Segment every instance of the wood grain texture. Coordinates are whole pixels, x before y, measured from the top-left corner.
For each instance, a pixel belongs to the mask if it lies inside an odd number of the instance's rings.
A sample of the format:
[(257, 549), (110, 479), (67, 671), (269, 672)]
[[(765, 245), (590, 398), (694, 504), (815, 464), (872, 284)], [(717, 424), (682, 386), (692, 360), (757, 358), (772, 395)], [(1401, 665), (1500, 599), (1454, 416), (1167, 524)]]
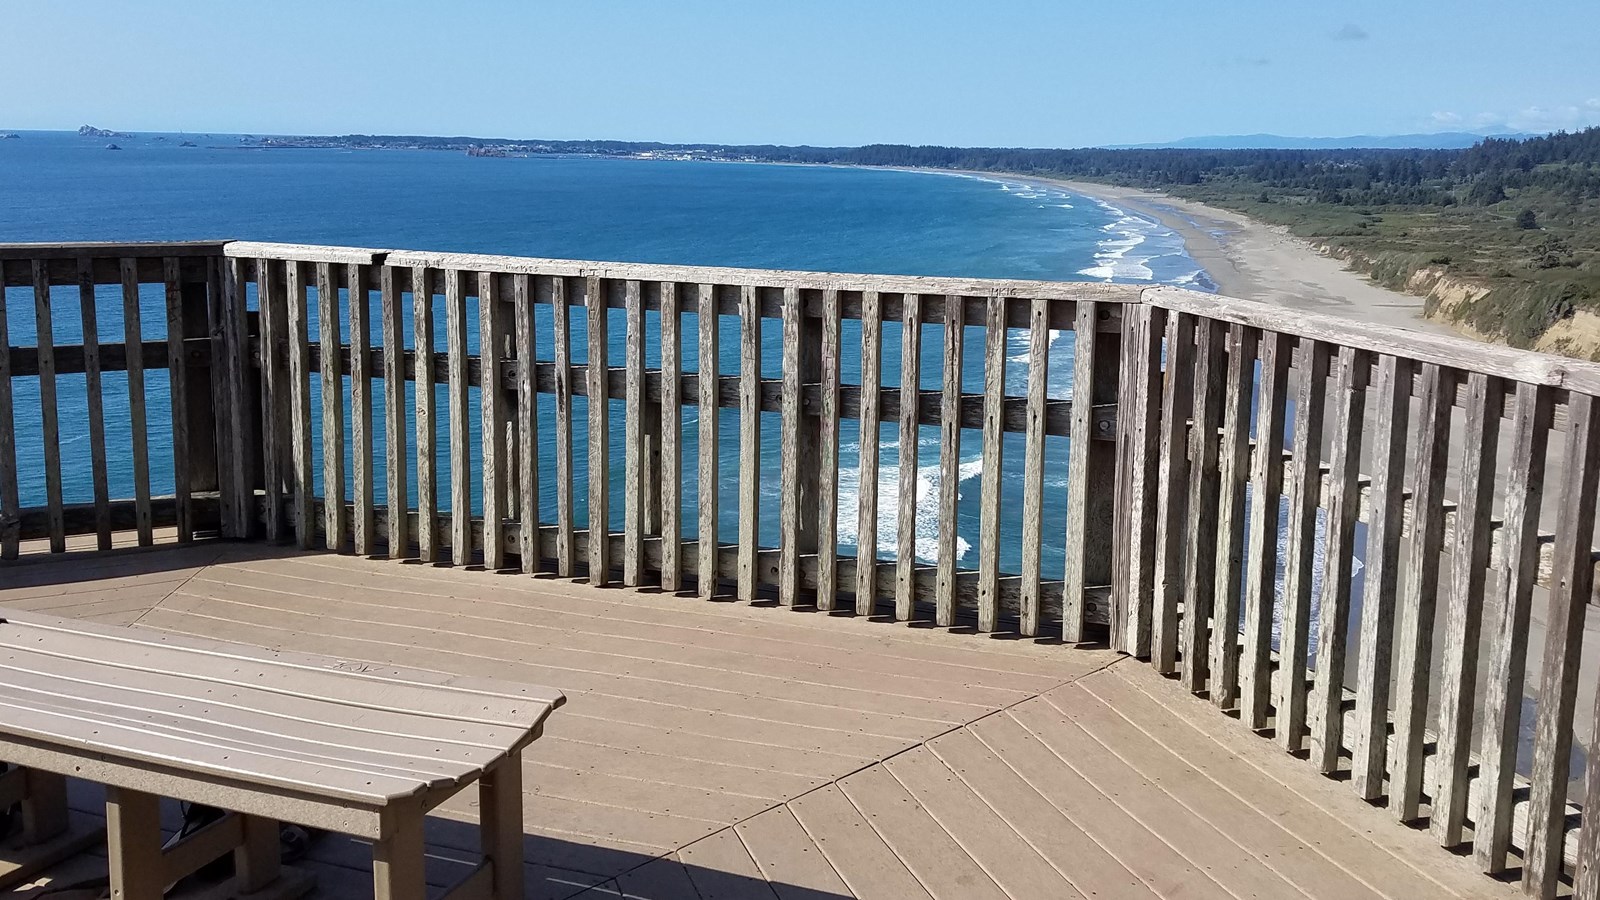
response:
[[(1102, 388), (1097, 382), (1098, 370), (1102, 364), (1098, 356), (1096, 329), (1100, 308), (1094, 301), (1080, 301), (1074, 305), (1074, 360), (1072, 397), (1073, 401), (1069, 447), (1062, 624), (1064, 641), (1075, 642), (1084, 640), (1085, 611), (1084, 591), (1088, 584), (1091, 494), (1104, 486), (1091, 485), (1091, 452), (1088, 448), (1094, 436), (1094, 422), (1091, 401)], [(1119, 477), (1114, 484), (1123, 483)]]
[(350, 437), (352, 496), (355, 509), (351, 522), (353, 549), (360, 555), (374, 555), (378, 549), (375, 524), (374, 489), (375, 472), (373, 421), (372, 373), (370, 354), (372, 336), (371, 299), (368, 287), (369, 272), (362, 266), (353, 264), (346, 267), (349, 340), (351, 351), (350, 371), (351, 433)]
[(954, 623), (956, 604), (956, 562), (958, 543), (958, 502), (960, 494), (961, 430), (959, 418), (962, 384), (965, 325), (964, 305), (959, 297), (946, 297), (943, 330), (943, 366), (941, 386), (939, 535), (937, 569), (937, 590), (935, 602), (935, 625), (946, 628)]
[[(287, 298), (282, 267), (267, 260), (256, 260), (256, 273), (261, 345), (265, 348), (260, 362), (262, 467), (264, 484), (264, 529), (266, 540), (276, 543), (283, 540), (285, 528), (282, 503), (288, 447), (287, 420), (287, 387), (278, 349), (286, 343)], [(149, 500), (147, 457), (143, 455), (144, 413), (142, 368), (136, 367), (130, 358), (129, 379), (130, 409), (135, 438), (133, 442), (136, 490), (148, 520)], [(137, 273), (132, 260), (125, 260), (122, 266), (125, 326), (130, 343), (139, 332)], [(148, 528), (141, 528), (141, 542), (145, 542)]]
[(539, 571), (542, 560), (538, 538), (540, 519), (540, 455), (538, 400), (534, 379), (538, 336), (534, 311), (532, 276), (520, 275), (513, 279), (514, 350), (517, 362), (515, 435), (518, 448), (517, 509), (519, 562), (522, 573), (529, 574)]
[[(85, 387), (90, 447), (91, 477), (96, 519), (97, 545), (100, 550), (109, 550), (112, 546), (106, 447), (97, 317), (96, 287), (91, 262), (81, 258), (78, 262), (80, 321), (85, 364)], [(0, 422), (0, 427), (6, 427), (9, 423)]]
[(1390, 767), (1389, 807), (1401, 822), (1417, 818), (1423, 791), (1424, 743), (1430, 690), (1434, 677), (1432, 662), (1441, 551), (1443, 547), (1443, 507), (1450, 435), (1450, 417), (1455, 394), (1456, 372), (1424, 363), (1419, 378), (1421, 394), (1411, 477), (1412, 503), (1409, 556), (1400, 602), (1404, 605), (1396, 640), (1396, 670), (1394, 731), (1395, 755)]
[(552, 308), (553, 354), (556, 392), (555, 437), (555, 464), (557, 521), (555, 551), (558, 577), (574, 578), (576, 568), (574, 492), (575, 475), (573, 453), (573, 376), (571, 360), (570, 304), (566, 278), (555, 278), (552, 283)]
[(384, 352), (383, 361), (385, 428), (384, 440), (388, 554), (391, 559), (403, 558), (409, 554), (410, 537), (407, 527), (409, 454), (408, 450), (406, 388), (407, 374), (404, 367), (404, 309), (394, 267), (382, 266), (380, 272), (380, 326)]
[(761, 375), (761, 323), (756, 291), (752, 286), (740, 291), (739, 314), (740, 356), (739, 381), (739, 500), (737, 598), (748, 602), (755, 599), (757, 580), (756, 562), (759, 540), (761, 461), (761, 424), (759, 395)]
[[(918, 420), (921, 375), (922, 299), (919, 294), (907, 294), (902, 302), (900, 370), (899, 461), (895, 607), (894, 616), (896, 621), (908, 622), (913, 618), (914, 574), (917, 565), (916, 534), (920, 426)], [(1028, 618), (1024, 600), (1024, 622)]]
[(1209, 696), (1218, 708), (1231, 708), (1238, 698), (1241, 599), (1244, 588), (1245, 517), (1246, 486), (1250, 478), (1250, 438), (1256, 361), (1259, 332), (1239, 325), (1229, 325), (1226, 380), (1219, 454), (1217, 538), (1213, 606), (1213, 631), (1209, 669)]
[[(505, 484), (508, 471), (505, 440), (507, 417), (505, 393), (496, 379), (485, 379), (479, 390), (480, 436), (480, 459), (483, 530), (482, 541), (483, 565), (491, 571), (505, 567), (504, 540), (507, 513)], [(503, 310), (504, 302), (496, 279), (490, 273), (478, 273), (479, 355), (485, 360), (497, 361), (506, 353)]]
[[(591, 277), (586, 280), (585, 302), (588, 330), (586, 377), (588, 391), (588, 447), (589, 529), (591, 533), (610, 535), (610, 420), (607, 396), (609, 314), (603, 299), (606, 287), (599, 277)], [(588, 565), (590, 584), (603, 585), (610, 581), (609, 541), (589, 541)]]
[(780, 605), (791, 606), (796, 605), (798, 594), (800, 539), (800, 481), (798, 445), (800, 441), (801, 403), (801, 309), (798, 289), (785, 289), (782, 322), (782, 379), (783, 401), (780, 438), (780, 446), (787, 449), (780, 454), (780, 558), (778, 595)]
[(1195, 382), (1195, 317), (1179, 311), (1169, 318), (1165, 338), (1165, 365), (1159, 445), (1157, 520), (1151, 664), (1162, 675), (1175, 672), (1178, 642), (1178, 613), (1184, 589), (1188, 486), (1190, 471), (1189, 419), (1197, 386)]
[(1289, 339), (1278, 332), (1263, 332), (1259, 338), (1259, 380), (1256, 405), (1256, 452), (1253, 457), (1249, 501), (1249, 535), (1246, 549), (1243, 650), (1239, 665), (1239, 700), (1241, 721), (1252, 730), (1265, 727), (1270, 706), (1271, 636), (1277, 598), (1276, 582), (1283, 468), (1276, 454), (1258, 448), (1283, 448), (1291, 345)]
[(1477, 703), (1478, 659), (1490, 546), (1489, 531), (1493, 512), (1501, 414), (1506, 387), (1500, 379), (1475, 373), (1467, 378), (1463, 452), (1455, 533), (1450, 552), (1450, 581), (1437, 694), (1438, 702), (1433, 783), (1430, 787), (1430, 829), (1444, 847), (1460, 844), (1467, 814), (1474, 714)]
[(286, 334), (289, 345), (289, 380), (291, 484), (294, 502), (294, 527), (297, 545), (302, 549), (310, 549), (314, 546), (315, 530), (313, 521), (314, 507), (311, 442), (312, 438), (310, 385), (308, 289), (304, 264), (292, 262), (286, 264), (287, 302)]
[(1407, 359), (1390, 355), (1380, 355), (1374, 385), (1376, 400), (1372, 454), (1371, 514), (1367, 532), (1362, 609), (1358, 657), (1356, 709), (1351, 744), (1352, 787), (1361, 799), (1373, 800), (1382, 795), (1387, 765), (1390, 682), (1402, 522), (1403, 484), (1413, 364)]
[[(32, 264), (36, 343), (39, 361), (38, 389), (47, 512), (49, 527), (50, 553), (60, 553), (66, 550), (63, 514), (63, 480), (61, 465), (57, 380), (55, 369), (51, 292), (44, 263), (36, 259)], [(175, 399), (173, 408), (175, 415), (179, 409)], [(175, 431), (175, 445), (179, 444)]]
[(1154, 594), (1158, 499), (1157, 478), (1162, 397), (1161, 357), (1168, 316), (1166, 309), (1142, 306), (1131, 319), (1129, 383), (1121, 401), (1130, 405), (1125, 441), (1128, 454), (1128, 475), (1127, 588), (1125, 605), (1113, 619), (1114, 627), (1121, 628), (1121, 639), (1114, 646), (1135, 657), (1150, 656)]
[(640, 584), (643, 571), (643, 544), (646, 522), (645, 469), (647, 465), (645, 439), (644, 366), (644, 318), (639, 282), (630, 280), (625, 286), (625, 317), (624, 356), (626, 391), (624, 418), (624, 499), (623, 580), (624, 586), (636, 586)]
[(1045, 446), (1044, 421), (1048, 382), (1048, 352), (1050, 344), (1047, 301), (1037, 298), (1030, 303), (1027, 398), (1027, 426), (1024, 456), (1022, 530), (1022, 587), (1019, 631), (1026, 636), (1037, 635), (1039, 626), (1043, 539), (1044, 456)]
[(1511, 448), (1504, 499), (1503, 556), (1499, 575), (1486, 604), (1489, 612), (1481, 745), (1479, 752), (1478, 802), (1474, 811), (1473, 859), (1482, 870), (1493, 875), (1505, 870), (1510, 841), (1530, 622), (1538, 557), (1537, 536), (1543, 501), (1547, 452), (1554, 399), (1552, 390), (1525, 383), (1517, 385), (1511, 431)]
[[(661, 537), (663, 549), (661, 568), (661, 586), (664, 591), (675, 592), (681, 588), (681, 544), (683, 528), (682, 409), (682, 392), (667, 390), (662, 395), (660, 432), (661, 444)], [(666, 383), (678, 383), (682, 372), (682, 319), (676, 283), (665, 283), (660, 287), (660, 354), (661, 376)]]
[(1555, 583), (1549, 593), (1545, 647), (1535, 721), (1529, 807), (1529, 831), (1524, 855), (1523, 886), (1525, 891), (1540, 898), (1554, 897), (1562, 873), (1566, 795), (1585, 619), (1594, 583), (1593, 568), (1589, 559), (1594, 536), (1596, 494), (1600, 486), (1600, 415), (1594, 397), (1576, 392), (1569, 394), (1565, 461), (1566, 481), (1557, 506)]
[[(1189, 441), (1190, 473), (1187, 491), (1183, 594), (1184, 609), (1179, 625), (1179, 650), (1182, 682), (1189, 691), (1198, 692), (1206, 688), (1211, 639), (1208, 628), (1214, 605), (1216, 558), (1218, 538), (1220, 479), (1218, 434), (1222, 418), (1225, 331), (1203, 318), (1196, 323), (1195, 342), (1194, 384)], [(1236, 641), (1235, 630), (1218, 627), (1215, 640)]]
[[(1279, 745), (1289, 752), (1298, 752), (1308, 729), (1306, 718), (1307, 667), (1317, 515), (1321, 499), (1321, 467), (1330, 345), (1321, 341), (1301, 340), (1293, 439), (1292, 478), (1288, 488), (1289, 514), (1283, 609), (1281, 616), (1275, 735)], [(1335, 441), (1344, 441), (1343, 435), (1335, 435)]]
[(862, 295), (861, 402), (860, 407), (857, 548), (856, 614), (865, 616), (874, 614), (877, 596), (878, 551), (877, 547), (878, 507), (879, 410), (881, 375), (881, 344), (882, 316), (880, 296), (874, 291)]
[(264, 408), (250, 389), (255, 376), (250, 364), (251, 318), (247, 305), (248, 265), (244, 259), (218, 260), (222, 267), (223, 291), (221, 334), (225, 350), (223, 363), (225, 388), (222, 394), (225, 409), (223, 420), (231, 436), (233, 451), (223, 463), (232, 495), (233, 516), (224, 536), (239, 539), (259, 537), (255, 514), (255, 491), (262, 478), (260, 417)]
[(467, 373), (469, 358), (467, 334), (468, 304), (465, 271), (451, 269), (443, 272), (446, 321), (445, 337), (448, 366), (446, 402), (449, 425), (448, 452), (451, 507), (450, 542), (452, 563), (457, 567), (471, 564), (474, 550), (471, 526), (473, 464), (469, 422), (471, 411)]
[(838, 538), (837, 534), (839, 493), (839, 432), (840, 414), (838, 394), (841, 376), (841, 321), (838, 290), (829, 288), (822, 291), (821, 367), (819, 389), (822, 399), (818, 425), (818, 495), (817, 536), (818, 558), (816, 603), (820, 611), (830, 611), (836, 608), (838, 584)]
[(1309, 711), (1310, 758), (1323, 774), (1333, 774), (1338, 768), (1343, 739), (1346, 656), (1352, 596), (1355, 527), (1359, 506), (1359, 471), (1365, 426), (1365, 391), (1358, 387), (1358, 372), (1364, 372), (1371, 364), (1367, 352), (1342, 346), (1333, 369), (1332, 390), (1334, 423), (1326, 504), (1327, 518), (1313, 696)]
[(434, 296), (429, 269), (420, 266), (412, 269), (413, 316), (415, 359), (415, 426), (417, 457), (417, 539), (420, 561), (430, 563), (439, 561), (438, 528), (437, 446), (436, 397), (433, 366), (431, 358), (436, 345), (434, 317)]
[(698, 483), (699, 501), (697, 586), (699, 596), (705, 600), (714, 597), (718, 592), (719, 500), (719, 464), (718, 391), (720, 318), (716, 310), (714, 285), (701, 284), (697, 295), (699, 398), (697, 417), (699, 426), (698, 445)]
[(20, 499), (15, 438), (15, 427), (7, 302), (4, 271), (7, 265), (0, 261), (0, 559), (15, 560), (20, 553)]
[(320, 379), (322, 456), (323, 471), (322, 494), (329, 502), (324, 504), (324, 539), (327, 550), (343, 551), (348, 535), (348, 521), (345, 515), (346, 496), (343, 385), (344, 380), (339, 354), (331, 352), (341, 346), (340, 324), (342, 316), (339, 288), (331, 263), (316, 264), (317, 313), (319, 330), (318, 354)]
[(1007, 342), (1006, 327), (1006, 297), (996, 295), (988, 297), (986, 307), (984, 373), (985, 399), (983, 426), (981, 430), (981, 454), (983, 462), (980, 491), (979, 579), (978, 590), (978, 627), (980, 632), (992, 632), (998, 625), (998, 603), (999, 555), (1003, 450), (1000, 411), (1005, 388)]

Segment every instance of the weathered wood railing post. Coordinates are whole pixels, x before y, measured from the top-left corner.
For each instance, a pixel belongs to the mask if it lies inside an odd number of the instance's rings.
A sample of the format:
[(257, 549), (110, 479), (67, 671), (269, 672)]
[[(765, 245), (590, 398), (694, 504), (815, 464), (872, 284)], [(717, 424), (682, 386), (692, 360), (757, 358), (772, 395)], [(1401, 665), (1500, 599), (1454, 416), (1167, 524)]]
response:
[(265, 488), (263, 457), (257, 438), (263, 408), (257, 367), (251, 364), (251, 346), (260, 334), (260, 313), (248, 311), (246, 291), (249, 275), (246, 260), (235, 258), (220, 259), (222, 290), (213, 325), (213, 344), (223, 415), (219, 417), (219, 445), (224, 452), (219, 467), (224, 475), (222, 536), (243, 540), (258, 536), (255, 502), (256, 488)]
[[(826, 553), (831, 556), (836, 553), (836, 545), (820, 546), (821, 522), (822, 408), (808, 409), (802, 401), (795, 446), (784, 450), (794, 454), (797, 474), (796, 501), (798, 514), (796, 548), (800, 557), (812, 554)], [(803, 296), (799, 321), (798, 360), (799, 364), (798, 380), (802, 386), (817, 384), (820, 390), (828, 390), (823, 384), (823, 318), (819, 315), (811, 315)]]
[[(212, 260), (206, 258), (198, 272), (171, 259), (171, 268), (181, 273), (177, 299), (181, 306), (181, 331), (176, 337), (169, 335), (169, 345), (182, 347), (183, 363), (170, 366), (173, 376), (182, 381), (181, 387), (175, 382), (171, 388), (174, 405), (183, 404), (184, 410), (174, 416), (174, 470), (178, 500), (178, 528), (180, 541), (190, 539), (196, 530), (215, 527), (218, 523), (197, 521), (193, 513), (192, 493), (216, 492), (219, 487), (219, 462), (229, 450), (218, 443), (223, 436), (218, 427), (211, 357), (199, 343), (191, 343), (191, 339), (205, 339), (214, 345), (211, 323), (221, 317), (213, 315), (212, 298), (220, 294), (220, 279)], [(186, 465), (177, 465), (180, 452), (185, 455)], [(169, 304), (169, 327), (174, 322)]]

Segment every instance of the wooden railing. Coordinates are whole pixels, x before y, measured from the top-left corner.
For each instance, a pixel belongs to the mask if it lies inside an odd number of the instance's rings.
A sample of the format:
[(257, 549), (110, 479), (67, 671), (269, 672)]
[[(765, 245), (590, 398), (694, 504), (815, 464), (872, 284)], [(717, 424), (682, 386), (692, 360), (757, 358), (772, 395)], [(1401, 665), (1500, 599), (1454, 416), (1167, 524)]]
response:
[[(12, 346), (0, 317), (0, 550), (90, 533), (104, 547), (118, 530), (174, 526), (179, 541), (201, 533), (682, 591), (1080, 641), (1098, 636), (1169, 675), (1408, 822), (1425, 815), (1442, 846), (1469, 844), (1484, 871), (1501, 872), (1521, 855), (1527, 890), (1548, 897), (1565, 876), (1593, 897), (1600, 829), (1581, 829), (1582, 809), (1600, 801), (1600, 760), (1586, 754), (1588, 796), (1569, 798), (1569, 760), (1594, 734), (1594, 715), (1577, 704), (1599, 661), (1583, 656), (1584, 619), (1594, 591), (1594, 504), (1600, 497), (1600, 366), (1167, 288), (706, 269), (248, 243), (0, 248), (12, 318), (31, 288), (37, 340)], [(94, 502), (65, 501), (55, 380), (83, 371)], [(134, 497), (113, 499), (98, 376), (128, 370)], [(151, 497), (149, 454), (139, 374), (165, 369), (171, 381), (172, 497)], [(57, 343), (50, 328), (62, 288), (77, 285), (83, 334), (106, 333), (97, 284), (120, 286), (125, 342)], [(11, 389), (37, 391), (43, 448), (26, 508), (18, 491), (20, 421)], [(1531, 773), (1516, 774), (1526, 692), (1535, 696)], [(158, 341), (136, 317), (159, 297), (167, 325)], [(1543, 659), (1528, 663), (1531, 634), (1543, 636)]]

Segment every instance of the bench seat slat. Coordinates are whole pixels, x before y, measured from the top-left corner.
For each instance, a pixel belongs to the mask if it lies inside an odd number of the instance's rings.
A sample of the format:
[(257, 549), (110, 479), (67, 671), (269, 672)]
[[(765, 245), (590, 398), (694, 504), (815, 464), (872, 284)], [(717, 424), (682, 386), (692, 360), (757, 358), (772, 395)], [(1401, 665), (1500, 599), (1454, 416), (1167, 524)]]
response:
[[(307, 761), (325, 760), (330, 764), (358, 771), (368, 771), (440, 784), (455, 783), (494, 762), (499, 754), (483, 750), (476, 762), (405, 756), (376, 748), (379, 739), (369, 733), (364, 734), (373, 742), (366, 747), (350, 742), (339, 744), (304, 733), (294, 736), (228, 721), (236, 711), (166, 698), (131, 698), (125, 693), (100, 690), (94, 686), (2, 670), (9, 683), (8, 687), (21, 702), (48, 705), (55, 710), (72, 711), (133, 727), (164, 731), (263, 754)], [(364, 733), (352, 732), (341, 736), (347, 741)], [(395, 738), (382, 738), (385, 748)], [(324, 730), (331, 737), (339, 737), (330, 729)]]
[(393, 668), (356, 661), (337, 661), (340, 667), (330, 670), (327, 658), (259, 649), (237, 644), (116, 627), (65, 621), (46, 616), (9, 614), (4, 615), (12, 627), (0, 627), (0, 648), (45, 649), (86, 659), (115, 659), (120, 663), (157, 671), (181, 672), (194, 678), (244, 684), (263, 689), (363, 708), (395, 710), (442, 719), (531, 728), (564, 699), (558, 691), (532, 686), (525, 688), (485, 679), (461, 678), (440, 673)]
[[(70, 680), (94, 687), (96, 700), (105, 697), (107, 691), (125, 694), (123, 702), (174, 712), (179, 708), (161, 700), (205, 705), (229, 723), (294, 737), (342, 742), (361, 739), (367, 747), (381, 741), (385, 753), (420, 755), (430, 759), (445, 758), (484, 766), (520, 738), (521, 729), (451, 721), (440, 724), (415, 715), (384, 710), (356, 709), (333, 703), (320, 704), (251, 686), (222, 685), (195, 680), (182, 673), (158, 672), (124, 665), (117, 661), (89, 661), (32, 650), (0, 649), (0, 670), (9, 678), (31, 673), (39, 677)], [(330, 734), (327, 730), (357, 734)]]
[[(18, 691), (0, 699), (0, 704), (14, 704), (18, 707), (93, 723), (96, 727), (103, 726), (148, 734), (154, 739), (171, 742), (181, 750), (191, 743), (235, 755), (240, 759), (259, 760), (283, 770), (304, 769), (309, 773), (335, 773), (319, 781), (303, 782), (312, 787), (336, 786), (343, 777), (354, 780), (386, 779), (411, 786), (417, 790), (428, 790), (460, 784), (460, 779), (432, 773), (391, 768), (375, 762), (355, 761), (310, 751), (303, 744), (299, 747), (253, 745), (249, 742), (225, 736), (220, 728), (197, 732), (186, 727), (187, 723), (174, 717), (130, 711), (109, 712), (92, 704), (58, 700), (34, 691)], [(233, 777), (241, 777), (240, 773), (228, 773)], [(181, 751), (178, 756), (193, 755)], [(171, 764), (173, 759), (160, 760)]]
[(0, 719), (5, 722), (0, 748), (4, 748), (6, 736), (14, 735), (93, 757), (112, 755), (131, 760), (179, 768), (201, 775), (209, 775), (318, 794), (370, 806), (382, 805), (420, 793), (425, 785), (403, 779), (343, 772), (323, 766), (290, 766), (283, 760), (210, 745), (203, 741), (155, 736), (141, 730), (36, 707), (8, 695), (0, 695)]

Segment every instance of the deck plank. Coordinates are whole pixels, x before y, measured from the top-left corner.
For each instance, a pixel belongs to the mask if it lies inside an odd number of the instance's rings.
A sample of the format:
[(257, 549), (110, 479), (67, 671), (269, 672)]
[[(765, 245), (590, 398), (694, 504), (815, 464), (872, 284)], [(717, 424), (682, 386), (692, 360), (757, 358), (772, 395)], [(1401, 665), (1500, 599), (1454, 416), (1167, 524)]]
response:
[(756, 863), (733, 828), (726, 828), (677, 852), (677, 857), (685, 867), (702, 900), (776, 900), (776, 895), (763, 877)]
[(1007, 900), (1005, 892), (908, 792), (883, 765), (868, 767), (840, 781), (841, 790), (883, 840), (932, 895), (939, 900)]
[(780, 900), (820, 900), (851, 897), (850, 891), (787, 806), (777, 806), (736, 825), (735, 829), (766, 880)]

